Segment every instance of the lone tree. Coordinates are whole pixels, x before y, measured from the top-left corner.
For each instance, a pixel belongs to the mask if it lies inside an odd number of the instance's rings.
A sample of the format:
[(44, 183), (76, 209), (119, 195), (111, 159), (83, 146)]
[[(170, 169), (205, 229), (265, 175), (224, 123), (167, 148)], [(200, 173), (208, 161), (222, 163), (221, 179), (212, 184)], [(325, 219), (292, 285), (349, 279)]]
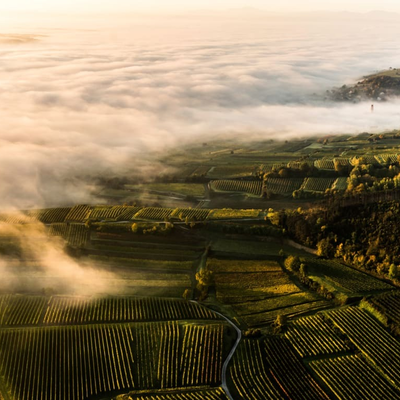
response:
[(390, 279), (397, 279), (399, 276), (399, 271), (398, 267), (394, 264), (391, 264), (390, 266), (388, 275)]
[(321, 239), (317, 244), (317, 256), (327, 258), (329, 258), (333, 256), (334, 249), (330, 242), (328, 238), (324, 238), (326, 239)]
[(183, 298), (188, 301), (190, 299), (191, 295), (191, 290), (189, 289), (185, 289), (184, 293), (183, 294)]
[(299, 272), (301, 276), (302, 278), (303, 276), (303, 278), (307, 276), (307, 265), (305, 263), (301, 263), (300, 266)]
[(201, 301), (207, 298), (208, 294), (208, 290), (209, 286), (213, 284), (214, 278), (214, 276), (213, 271), (209, 270), (207, 265), (207, 267), (202, 269), (198, 272), (197, 272), (195, 276), (197, 283), (197, 289), (200, 293), (199, 300)]
[(290, 255), (285, 260), (284, 264), (287, 269), (291, 271), (295, 272), (299, 271), (301, 263), (299, 257)]

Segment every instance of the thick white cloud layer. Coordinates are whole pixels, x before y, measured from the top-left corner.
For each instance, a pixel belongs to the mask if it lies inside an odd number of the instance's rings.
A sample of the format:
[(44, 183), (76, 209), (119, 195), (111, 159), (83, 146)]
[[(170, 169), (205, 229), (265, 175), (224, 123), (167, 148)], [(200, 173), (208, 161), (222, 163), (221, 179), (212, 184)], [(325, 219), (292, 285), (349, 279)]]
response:
[[(142, 168), (143, 174), (152, 172), (152, 154), (192, 140), (198, 140), (226, 133), (282, 138), (296, 135), (357, 132), (398, 128), (400, 120), (399, 103), (395, 101), (376, 105), (374, 114), (369, 113), (369, 104), (330, 104), (317, 100), (313, 93), (321, 94), (333, 86), (356, 81), (360, 76), (381, 69), (400, 66), (397, 21), (356, 20), (291, 20), (253, 19), (172, 18), (161, 20), (121, 19), (112, 23), (77, 25), (70, 27), (60, 24), (59, 29), (49, 29), (58, 23), (47, 21), (47, 27), (37, 26), (16, 43), (14, 34), (0, 36), (0, 108), (1, 116), (0, 139), (0, 207), (13, 206), (19, 208), (90, 201), (90, 176), (128, 174)], [(26, 34), (28, 27), (22, 27), (19, 32)]]

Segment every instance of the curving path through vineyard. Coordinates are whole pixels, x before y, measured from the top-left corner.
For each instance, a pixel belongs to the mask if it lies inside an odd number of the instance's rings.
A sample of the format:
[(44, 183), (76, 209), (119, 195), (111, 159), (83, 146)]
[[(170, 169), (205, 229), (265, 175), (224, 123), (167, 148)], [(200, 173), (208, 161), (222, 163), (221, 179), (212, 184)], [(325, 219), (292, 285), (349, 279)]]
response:
[[(224, 319), (235, 329), (237, 333), (237, 337), (236, 341), (226, 359), (223, 365), (222, 370), (222, 379), (221, 386), (224, 390), (227, 396), (230, 400), (234, 400), (234, 399), (230, 393), (229, 389), (226, 382), (226, 376), (227, 370), (229, 363), (233, 356), (240, 342), (242, 337), (242, 333), (241, 331), (232, 321), (222, 314), (214, 310), (211, 310), (215, 313), (220, 316)], [(194, 302), (200, 304), (196, 301), (192, 301)]]

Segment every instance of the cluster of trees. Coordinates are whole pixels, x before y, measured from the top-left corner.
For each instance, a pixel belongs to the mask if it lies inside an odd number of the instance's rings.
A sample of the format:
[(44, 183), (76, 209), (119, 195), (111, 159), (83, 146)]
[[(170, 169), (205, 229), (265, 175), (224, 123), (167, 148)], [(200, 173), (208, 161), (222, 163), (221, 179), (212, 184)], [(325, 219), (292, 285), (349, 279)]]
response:
[(400, 167), (398, 162), (384, 167), (377, 167), (371, 164), (364, 164), (360, 162), (359, 165), (357, 165), (350, 171), (349, 180), (348, 192), (359, 192), (370, 191), (387, 190), (396, 188), (400, 188)]
[[(300, 209), (281, 211), (272, 215), (272, 222), (287, 232), (290, 237), (307, 246), (316, 247), (318, 256), (328, 258), (338, 258), (349, 264), (376, 274), (381, 277), (396, 280), (400, 278), (400, 204), (396, 202), (387, 202), (342, 208), (336, 207), (329, 209), (313, 209), (305, 211)], [(286, 267), (293, 270), (300, 268), (299, 261), (290, 259), (284, 262), (292, 263)]]
[(313, 166), (306, 162), (301, 163), (299, 168), (282, 167), (277, 170), (273, 170), (268, 172), (263, 175), (265, 181), (268, 177), (275, 178), (301, 178), (313, 176), (319, 176), (322, 172)]

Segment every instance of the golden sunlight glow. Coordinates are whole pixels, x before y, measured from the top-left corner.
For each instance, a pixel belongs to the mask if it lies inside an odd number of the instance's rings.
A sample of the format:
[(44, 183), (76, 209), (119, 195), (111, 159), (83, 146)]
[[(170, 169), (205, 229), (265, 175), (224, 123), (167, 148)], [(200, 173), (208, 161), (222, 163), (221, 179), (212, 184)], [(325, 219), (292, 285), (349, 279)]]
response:
[(112, 12), (123, 12), (127, 11), (136, 12), (172, 12), (192, 10), (223, 10), (232, 8), (253, 7), (268, 11), (289, 12), (329, 10), (330, 11), (343, 11), (368, 12), (377, 9), (385, 11), (400, 12), (400, 2), (397, 0), (382, 0), (378, 2), (371, 0), (352, 0), (351, 2), (344, 0), (340, 0), (325, 2), (318, 0), (282, 0), (278, 2), (270, 0), (218, 0), (217, 2), (213, 0), (194, 0), (190, 1), (184, 0), (148, 0), (146, 1), (128, 0), (15, 0), (13, 1), (4, 1), (0, 6), (0, 11), (55, 12), (83, 12), (87, 13)]

